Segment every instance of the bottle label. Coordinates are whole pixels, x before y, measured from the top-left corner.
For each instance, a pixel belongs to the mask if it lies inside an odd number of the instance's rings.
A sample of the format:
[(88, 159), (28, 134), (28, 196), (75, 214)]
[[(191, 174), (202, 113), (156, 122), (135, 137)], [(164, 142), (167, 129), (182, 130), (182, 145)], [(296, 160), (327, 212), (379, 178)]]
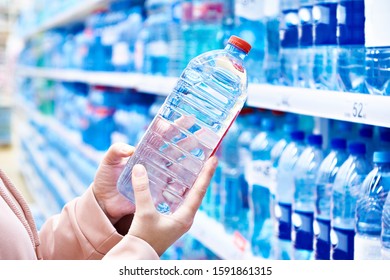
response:
[(291, 204), (281, 203), (279, 201), (279, 203), (275, 205), (275, 216), (278, 222), (277, 231), (277, 235), (279, 239), (287, 240), (291, 240), (292, 220), (291, 222), (292, 212), (292, 208)]
[(315, 236), (314, 248), (315, 252), (315, 259), (320, 260), (329, 260), (330, 258), (330, 249), (331, 245), (330, 240), (330, 220), (321, 219), (317, 218), (314, 222), (313, 227), (313, 229)]
[(246, 172), (245, 171), (246, 179), (249, 185), (257, 185), (269, 188), (273, 185), (276, 179), (276, 169), (274, 169), (273, 170), (271, 161), (259, 160), (254, 160), (249, 163)]
[(262, 19), (264, 16), (264, 5), (265, 1), (261, 0), (236, 0), (235, 3), (235, 13), (238, 17), (242, 17), (253, 21)]
[(292, 239), (295, 249), (306, 250), (310, 251), (313, 250), (313, 242), (314, 234), (313, 230), (314, 212), (306, 212), (295, 210), (292, 216), (293, 228)]
[(331, 229), (331, 257), (334, 260), (353, 260), (354, 256), (354, 241), (355, 231), (352, 229), (343, 229), (335, 227)]

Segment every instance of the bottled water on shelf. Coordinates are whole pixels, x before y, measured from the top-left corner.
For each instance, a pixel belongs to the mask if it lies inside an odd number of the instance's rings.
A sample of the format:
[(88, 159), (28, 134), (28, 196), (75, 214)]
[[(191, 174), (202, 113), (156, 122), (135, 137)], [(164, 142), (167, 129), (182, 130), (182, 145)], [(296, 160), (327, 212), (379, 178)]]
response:
[(313, 247), (314, 235), (313, 228), (315, 205), (316, 179), (318, 169), (324, 157), (322, 147), (322, 135), (317, 135), (313, 134), (308, 136), (308, 144), (298, 159), (294, 167), (294, 186), (293, 214), (292, 218), (293, 226), (292, 240), (294, 245), (293, 250), (293, 258), (307, 260), (313, 258)]
[(276, 231), (277, 239), (275, 247), (275, 259), (292, 259), (292, 254), (291, 240), (292, 224), (291, 218), (292, 214), (292, 206), (294, 194), (294, 175), (293, 170), (298, 159), (305, 147), (304, 141), (305, 135), (304, 131), (298, 130), (291, 132), (291, 140), (284, 149), (280, 157), (277, 170), (276, 179), (275, 204)]
[(131, 174), (133, 166), (139, 163), (144, 165), (148, 172), (151, 192), (157, 209), (164, 213), (173, 212), (179, 207), (194, 183), (206, 160), (215, 153), (223, 137), (245, 103), (247, 96), (247, 77), (243, 61), (250, 48), (250, 44), (239, 38), (232, 35), (225, 49), (207, 52), (193, 59), (183, 72), (175, 87), (148, 128), (137, 147), (135, 152), (126, 165), (117, 183), (119, 191), (133, 203), (135, 202), (131, 182)]
[(314, 61), (313, 74), (314, 84), (317, 89), (328, 90), (337, 90), (336, 76), (337, 66), (337, 38), (336, 34), (337, 26), (337, 19), (336, 15), (338, 0), (317, 0), (313, 7), (314, 29)]
[(383, 206), (382, 218), (381, 239), (381, 251), (382, 259), (389, 260), (390, 260), (390, 195), (387, 195), (386, 201), (384, 207)]
[(117, 39), (114, 44), (112, 48), (111, 62), (115, 71), (135, 71), (134, 57), (135, 49), (135, 45), (137, 37), (142, 28), (143, 22), (143, 14), (142, 10), (143, 8), (144, 0), (133, 0), (131, 1), (118, 1), (121, 2), (127, 2), (121, 9), (125, 11), (126, 16), (123, 21), (119, 22), (113, 28), (117, 34)]
[(138, 72), (155, 75), (167, 75), (168, 71), (169, 57), (169, 48), (170, 40), (169, 27), (171, 20), (171, 9), (170, 0), (146, 0), (145, 4), (145, 8), (147, 12), (147, 16), (145, 20), (142, 28), (138, 35), (135, 47), (135, 67)]
[(340, 91), (359, 93), (368, 93), (365, 84), (365, 38), (364, 31), (365, 25), (364, 4), (364, 0), (342, 0), (338, 2), (337, 11), (337, 29), (339, 50), (338, 52), (337, 71)]
[(280, 19), (280, 75), (279, 84), (287, 86), (296, 86), (298, 79), (298, 29), (299, 19), (298, 14), (299, 4), (299, 0), (281, 0), (280, 5), (281, 12)]
[(297, 85), (301, 87), (308, 88), (314, 88), (312, 75), (313, 73), (313, 43), (314, 45), (313, 30), (314, 23), (313, 16), (313, 5), (316, 0), (300, 0), (299, 14), (299, 50), (298, 73), (298, 81)]
[(377, 150), (384, 151), (390, 151), (390, 128), (379, 127), (379, 143), (377, 143), (376, 148)]
[(375, 149), (376, 149), (374, 139), (374, 130), (372, 126), (364, 125), (362, 125), (359, 129), (358, 134), (358, 138), (361, 142), (365, 143), (366, 147), (366, 155), (367, 159), (372, 159), (373, 154)]
[(271, 197), (270, 186), (272, 183), (274, 174), (272, 173), (271, 150), (277, 141), (276, 128), (273, 119), (269, 118), (263, 118), (261, 126), (261, 132), (255, 136), (250, 147), (252, 156), (252, 160), (250, 164), (251, 171), (247, 178), (249, 186), (249, 227), (252, 253), (263, 258), (270, 258), (272, 252), (273, 222), (271, 218)]
[(266, 50), (264, 62), (265, 81), (269, 84), (278, 84), (280, 67), (279, 54), (280, 47), (279, 28), (280, 22), (279, 18), (280, 4), (280, 0), (265, 0), (265, 11), (266, 39)]
[(365, 143), (360, 142), (352, 142), (348, 145), (349, 157), (341, 166), (336, 176), (333, 187), (331, 203), (331, 259), (337, 260), (342, 259), (352, 260), (354, 256), (355, 215), (356, 202), (364, 180), (370, 170), (370, 166), (365, 155), (366, 151)]
[(216, 39), (222, 28), (222, 24), (224, 13), (224, 6), (225, 2), (222, 0), (183, 0), (182, 29), (185, 46), (183, 51), (184, 53), (184, 61), (185, 65), (194, 57), (208, 51), (220, 48), (221, 42), (217, 41)]
[(375, 152), (373, 155), (373, 161), (375, 165), (374, 169), (368, 174), (363, 183), (356, 206), (356, 227), (355, 244), (354, 259), (381, 259), (381, 242), (382, 216), (383, 208), (390, 189), (390, 151), (385, 152)]
[(331, 199), (332, 190), (335, 178), (341, 165), (342, 165), (348, 156), (346, 148), (347, 148), (347, 143), (345, 138), (335, 138), (331, 140), (330, 151), (320, 165), (316, 179), (316, 199), (315, 220), (313, 225), (315, 237), (314, 243), (315, 259), (322, 260), (330, 260), (330, 221)]
[(263, 67), (266, 48), (266, 30), (264, 12), (265, 0), (259, 0), (247, 1), (245, 0), (235, 0), (235, 34), (247, 41), (252, 47), (251, 51), (246, 60), (245, 65), (248, 72), (248, 78), (249, 82), (260, 83), (265, 81)]
[(383, 95), (390, 95), (390, 67), (388, 63), (390, 56), (390, 33), (384, 27), (389, 26), (390, 20), (388, 12), (390, 9), (390, 2), (386, 0), (365, 0), (365, 35), (366, 57), (366, 85), (370, 94)]
[(239, 124), (239, 120), (236, 120), (231, 126), (220, 145), (219, 149), (220, 153), (221, 177), (219, 194), (215, 193), (215, 195), (220, 195), (220, 219), (226, 230), (230, 232), (237, 230), (244, 234), (247, 228), (246, 218), (247, 212), (244, 208), (244, 192), (247, 186), (245, 186), (246, 182), (244, 178), (244, 171), (239, 161), (239, 149), (237, 148), (239, 139), (242, 129)]

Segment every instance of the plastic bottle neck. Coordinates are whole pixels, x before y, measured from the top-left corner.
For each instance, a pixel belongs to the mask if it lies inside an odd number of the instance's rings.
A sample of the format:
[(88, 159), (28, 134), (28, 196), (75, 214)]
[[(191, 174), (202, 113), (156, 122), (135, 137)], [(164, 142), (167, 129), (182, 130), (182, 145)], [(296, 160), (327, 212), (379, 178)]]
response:
[(227, 51), (234, 56), (239, 58), (243, 61), (247, 54), (247, 53), (242, 50), (231, 44), (227, 44), (225, 48), (226, 52)]

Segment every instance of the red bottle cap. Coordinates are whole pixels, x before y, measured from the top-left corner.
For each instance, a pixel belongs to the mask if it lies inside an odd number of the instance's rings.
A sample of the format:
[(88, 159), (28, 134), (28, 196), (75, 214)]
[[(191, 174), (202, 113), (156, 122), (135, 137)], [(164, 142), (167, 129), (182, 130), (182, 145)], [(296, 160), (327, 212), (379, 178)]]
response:
[(251, 48), (251, 45), (249, 43), (242, 39), (236, 36), (232, 35), (229, 39), (228, 43), (229, 43), (240, 49), (246, 53), (250, 53), (249, 52)]

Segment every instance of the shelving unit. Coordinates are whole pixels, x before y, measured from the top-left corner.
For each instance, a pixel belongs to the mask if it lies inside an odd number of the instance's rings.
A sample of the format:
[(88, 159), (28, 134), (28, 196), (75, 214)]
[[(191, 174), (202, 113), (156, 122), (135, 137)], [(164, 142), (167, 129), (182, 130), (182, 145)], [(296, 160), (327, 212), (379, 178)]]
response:
[[(247, 103), (249, 106), (282, 111), (331, 119), (354, 122), (386, 127), (390, 127), (390, 98), (379, 96), (309, 89), (269, 85), (267, 84), (249, 84), (248, 89), (248, 98)], [(151, 93), (165, 96), (169, 94), (177, 82), (177, 78), (173, 77), (154, 76), (131, 73), (101, 72), (91, 72), (79, 70), (68, 70), (25, 67), (18, 68), (18, 74), (22, 76), (34, 78), (45, 78), (59, 81), (78, 82), (108, 86), (132, 88), (142, 92)]]
[(86, 16), (90, 14), (94, 11), (98, 9), (103, 8), (109, 3), (109, 0), (86, 0), (82, 1), (77, 5), (64, 11), (61, 13), (54, 16), (40, 25), (31, 29), (22, 36), (23, 40), (28, 40), (38, 34), (45, 31), (52, 29), (61, 27), (73, 23), (83, 20)]

